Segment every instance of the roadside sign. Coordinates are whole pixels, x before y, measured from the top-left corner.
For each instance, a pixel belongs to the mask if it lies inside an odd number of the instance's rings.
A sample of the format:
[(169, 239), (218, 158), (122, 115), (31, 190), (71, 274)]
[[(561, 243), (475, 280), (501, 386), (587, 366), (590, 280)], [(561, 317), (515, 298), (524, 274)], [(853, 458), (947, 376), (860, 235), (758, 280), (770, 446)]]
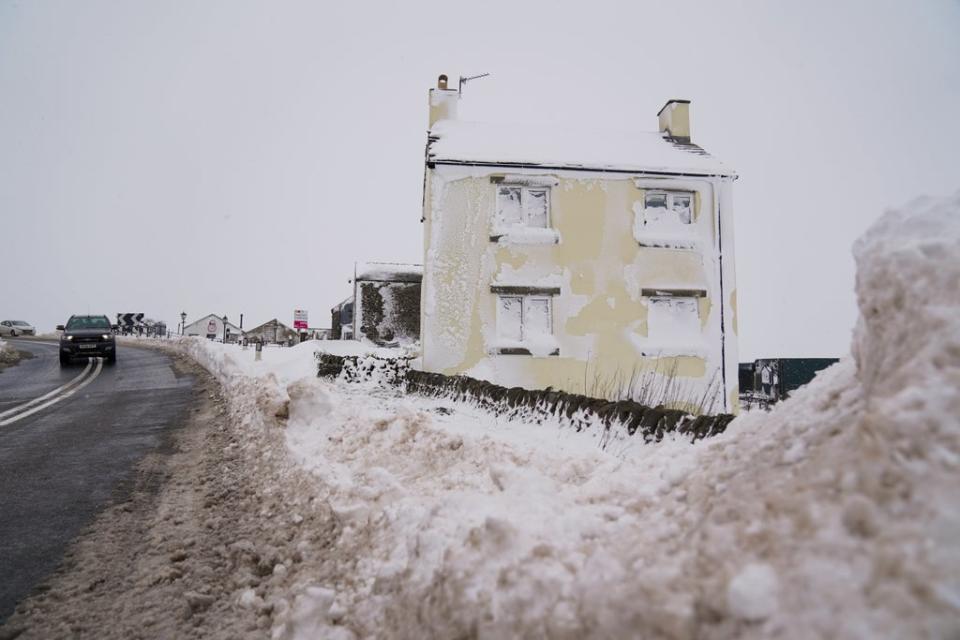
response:
[(294, 329), (308, 329), (308, 312), (305, 310), (298, 309), (294, 311)]

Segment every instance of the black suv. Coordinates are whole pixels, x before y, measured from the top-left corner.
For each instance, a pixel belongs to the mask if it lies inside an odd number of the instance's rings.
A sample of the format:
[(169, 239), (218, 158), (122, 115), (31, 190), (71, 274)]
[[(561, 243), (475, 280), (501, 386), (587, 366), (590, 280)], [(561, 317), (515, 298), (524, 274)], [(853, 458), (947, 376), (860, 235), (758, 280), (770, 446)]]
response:
[(100, 356), (106, 358), (108, 363), (114, 363), (116, 359), (116, 342), (112, 327), (107, 317), (103, 316), (74, 315), (70, 317), (66, 325), (58, 325), (57, 330), (62, 332), (60, 339), (59, 359), (61, 366), (68, 364), (72, 357), (79, 357)]

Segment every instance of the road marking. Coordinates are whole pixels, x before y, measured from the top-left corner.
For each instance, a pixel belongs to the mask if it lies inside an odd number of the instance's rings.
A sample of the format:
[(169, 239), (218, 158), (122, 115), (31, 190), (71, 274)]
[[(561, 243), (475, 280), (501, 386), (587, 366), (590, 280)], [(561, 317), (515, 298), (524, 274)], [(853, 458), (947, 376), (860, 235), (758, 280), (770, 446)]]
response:
[[(68, 383), (34, 400), (15, 407), (0, 414), (0, 426), (6, 426), (38, 412), (68, 398), (92, 382), (100, 373), (103, 367), (103, 362), (102, 358), (96, 358), (96, 366), (92, 373), (88, 374), (93, 366), (93, 362), (89, 360), (86, 368), (75, 378)], [(10, 414), (18, 414), (7, 418)]]
[(1, 419), (29, 408), (50, 398), (62, 392), (73, 385), (77, 384), (90, 370), (93, 366), (93, 362), (88, 360), (86, 368), (77, 376), (65, 384), (51, 391), (44, 395), (0, 413), (0, 419)]

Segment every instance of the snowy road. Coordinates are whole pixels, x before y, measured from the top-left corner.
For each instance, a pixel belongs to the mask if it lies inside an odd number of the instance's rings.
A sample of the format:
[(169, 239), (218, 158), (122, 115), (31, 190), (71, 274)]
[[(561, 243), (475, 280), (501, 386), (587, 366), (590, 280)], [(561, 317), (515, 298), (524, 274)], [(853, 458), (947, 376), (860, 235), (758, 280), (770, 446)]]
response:
[[(35, 356), (0, 374), (0, 414), (9, 414), (0, 423), (0, 556), (0, 623), (13, 611), (14, 605), (59, 564), (66, 546), (124, 487), (139, 459), (163, 444), (165, 436), (177, 425), (191, 402), (192, 378), (177, 376), (167, 355), (151, 350), (122, 347), (116, 366), (79, 363), (61, 370), (55, 343), (17, 339), (14, 346)], [(42, 403), (26, 404), (46, 396)]]

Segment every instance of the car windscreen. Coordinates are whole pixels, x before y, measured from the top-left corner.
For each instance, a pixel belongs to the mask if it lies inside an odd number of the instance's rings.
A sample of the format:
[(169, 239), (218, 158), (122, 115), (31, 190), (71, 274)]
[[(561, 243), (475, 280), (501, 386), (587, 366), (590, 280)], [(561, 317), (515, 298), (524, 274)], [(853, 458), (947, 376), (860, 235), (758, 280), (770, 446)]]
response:
[(23, 321), (13, 321), (12, 324), (18, 326), (30, 326), (29, 324)]
[(110, 329), (109, 321), (104, 317), (88, 317), (83, 316), (71, 318), (66, 326), (66, 330), (91, 329)]

